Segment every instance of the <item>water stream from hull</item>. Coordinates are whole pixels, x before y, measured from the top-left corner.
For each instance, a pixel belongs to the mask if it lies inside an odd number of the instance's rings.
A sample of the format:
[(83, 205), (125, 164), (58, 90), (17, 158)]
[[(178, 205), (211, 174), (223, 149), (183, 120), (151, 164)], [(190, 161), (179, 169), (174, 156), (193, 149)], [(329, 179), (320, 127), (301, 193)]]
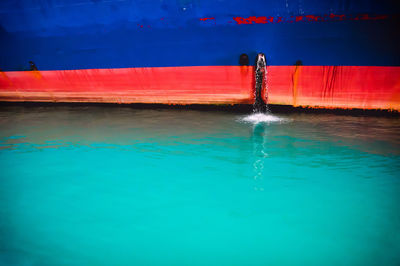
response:
[(262, 123), (281, 122), (285, 120), (276, 116), (272, 115), (268, 107), (268, 75), (265, 56), (263, 53), (259, 53), (256, 58), (255, 67), (255, 81), (254, 96), (255, 100), (253, 106), (253, 113), (241, 119), (242, 121), (254, 124)]
[[(254, 94), (255, 100), (253, 106), (253, 113), (264, 113), (268, 112), (267, 102), (268, 100), (267, 72), (265, 55), (263, 53), (259, 53), (257, 56), (255, 64), (255, 87)], [(264, 102), (264, 97), (266, 100), (266, 102)]]

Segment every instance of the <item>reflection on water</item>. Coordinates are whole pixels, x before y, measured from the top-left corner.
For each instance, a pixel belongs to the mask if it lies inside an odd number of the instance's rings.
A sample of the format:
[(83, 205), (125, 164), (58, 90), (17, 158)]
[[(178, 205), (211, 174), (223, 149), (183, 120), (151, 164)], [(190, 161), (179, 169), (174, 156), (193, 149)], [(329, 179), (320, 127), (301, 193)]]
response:
[(0, 264), (13, 265), (397, 265), (400, 260), (400, 215), (398, 211), (400, 199), (400, 122), (399, 118), (345, 116), (317, 114), (272, 114), (269, 118), (246, 120), (246, 114), (215, 111), (170, 110), (166, 109), (143, 110), (126, 107), (90, 106), (17, 107), (0, 107)]
[(264, 172), (264, 161), (267, 157), (268, 155), (266, 151), (265, 143), (266, 139), (265, 133), (266, 129), (266, 124), (264, 123), (258, 123), (253, 126), (253, 131), (252, 138), (254, 145), (254, 152), (253, 150), (254, 161), (253, 165), (255, 174), (254, 176), (254, 180), (256, 180), (256, 184), (254, 188), (256, 190), (264, 191), (264, 189), (261, 182), (258, 182), (258, 180), (262, 180), (264, 175), (263, 170)]
[(238, 136), (246, 134), (247, 129), (253, 125), (265, 122), (269, 129), (270, 138), (285, 138), (290, 143), (290, 138), (314, 141), (328, 141), (373, 153), (390, 154), (400, 154), (400, 120), (396, 118), (343, 116), (316, 114), (267, 115), (259, 114), (245, 116), (232, 113), (214, 111), (210, 112), (159, 109), (155, 110), (144, 110), (127, 108), (107, 107), (19, 107), (14, 107), (4, 107), (0, 109), (0, 138), (2, 146), (17, 147), (20, 143), (51, 146), (64, 145), (92, 145), (96, 143), (115, 145), (131, 145), (136, 143), (158, 141), (171, 143), (175, 140), (189, 143), (194, 142), (220, 139), (212, 136)]

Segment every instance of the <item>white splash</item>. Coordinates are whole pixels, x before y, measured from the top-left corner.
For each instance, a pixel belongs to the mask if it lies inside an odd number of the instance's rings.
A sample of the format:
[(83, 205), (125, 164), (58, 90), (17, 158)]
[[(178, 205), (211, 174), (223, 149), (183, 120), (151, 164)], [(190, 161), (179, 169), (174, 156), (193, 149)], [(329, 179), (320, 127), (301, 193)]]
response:
[(256, 113), (243, 117), (239, 120), (241, 121), (254, 124), (263, 123), (283, 122), (285, 122), (289, 120), (287, 119), (278, 117), (269, 113)]

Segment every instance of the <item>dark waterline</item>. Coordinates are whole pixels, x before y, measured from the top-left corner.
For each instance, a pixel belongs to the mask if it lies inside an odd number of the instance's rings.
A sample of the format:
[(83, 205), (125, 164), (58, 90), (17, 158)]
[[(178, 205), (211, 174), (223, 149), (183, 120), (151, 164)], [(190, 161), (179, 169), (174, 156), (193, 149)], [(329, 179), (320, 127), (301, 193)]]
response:
[[(227, 112), (248, 114), (255, 108), (250, 104), (234, 104), (232, 105), (228, 104), (214, 105), (198, 104), (178, 105), (156, 104), (143, 104), (139, 103), (135, 104), (98, 103), (86, 103), (44, 102), (0, 102), (0, 107), (16, 106), (25, 107), (75, 107), (89, 107), (94, 106), (108, 108), (126, 108), (146, 110), (166, 109), (173, 110), (188, 110), (211, 111), (223, 111)], [(396, 110), (374, 109), (336, 109), (297, 107), (295, 107), (288, 105), (280, 105), (268, 104), (268, 108), (272, 113), (283, 114), (294, 114), (298, 113), (319, 114), (329, 114), (351, 116), (361, 116), (384, 117), (400, 117), (400, 113)]]

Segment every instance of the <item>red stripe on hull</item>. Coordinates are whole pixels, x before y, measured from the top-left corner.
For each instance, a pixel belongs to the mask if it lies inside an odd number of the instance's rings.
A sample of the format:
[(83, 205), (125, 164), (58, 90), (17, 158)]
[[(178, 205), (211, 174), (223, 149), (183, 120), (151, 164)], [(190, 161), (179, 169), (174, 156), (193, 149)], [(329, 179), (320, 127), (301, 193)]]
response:
[[(76, 70), (54, 71), (0, 72), (0, 101), (80, 102), (141, 103), (184, 104), (227, 104), (250, 103), (254, 101), (253, 89), (254, 85), (254, 78), (253, 67), (239, 66), (198, 66), (196, 67), (172, 67)], [(400, 110), (400, 67), (346, 66), (268, 66), (268, 102), (272, 104), (329, 108), (393, 109)]]

